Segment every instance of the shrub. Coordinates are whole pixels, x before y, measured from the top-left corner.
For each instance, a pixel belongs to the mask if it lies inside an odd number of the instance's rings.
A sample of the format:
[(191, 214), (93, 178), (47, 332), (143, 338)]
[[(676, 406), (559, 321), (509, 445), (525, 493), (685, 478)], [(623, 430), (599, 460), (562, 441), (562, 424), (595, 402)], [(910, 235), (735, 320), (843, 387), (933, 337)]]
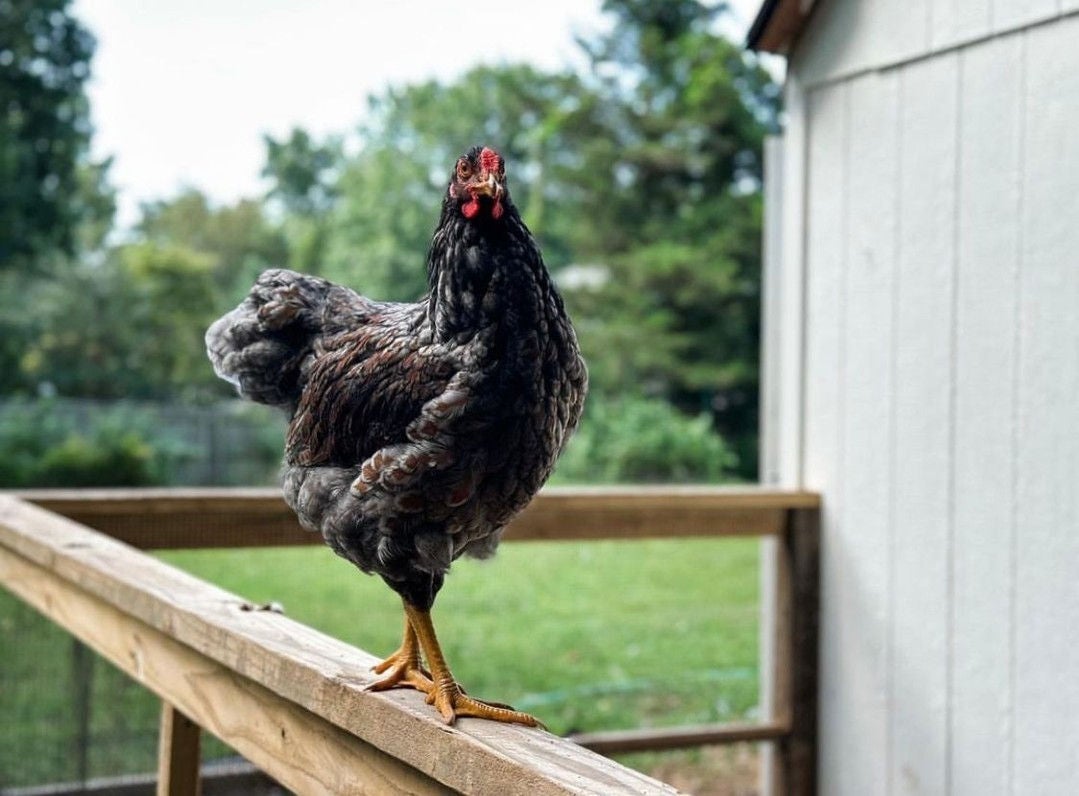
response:
[(664, 400), (634, 397), (607, 399), (597, 397), (589, 400), (581, 425), (557, 468), (553, 483), (664, 483), (715, 482), (728, 479), (738, 462), (724, 440), (714, 431), (707, 415), (685, 416)]
[(139, 486), (163, 484), (169, 463), (186, 454), (181, 443), (153, 434), (150, 420), (129, 408), (119, 407), (104, 413), (77, 413), (57, 410), (58, 404), (52, 401), (36, 402), (11, 401), (5, 404), (0, 412), (0, 487), (52, 487)]

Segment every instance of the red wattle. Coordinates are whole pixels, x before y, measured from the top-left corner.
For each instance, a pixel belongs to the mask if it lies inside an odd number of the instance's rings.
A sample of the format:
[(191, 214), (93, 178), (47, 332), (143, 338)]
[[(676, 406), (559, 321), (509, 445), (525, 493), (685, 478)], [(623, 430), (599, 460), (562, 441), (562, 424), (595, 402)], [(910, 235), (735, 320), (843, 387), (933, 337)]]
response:
[(500, 201), (496, 201), (492, 208), (492, 217), (496, 220), (500, 218), (503, 212), (503, 208)]
[(462, 212), (465, 217), (470, 219), (476, 216), (480, 209), (480, 203), (474, 196), (470, 201), (462, 206)]

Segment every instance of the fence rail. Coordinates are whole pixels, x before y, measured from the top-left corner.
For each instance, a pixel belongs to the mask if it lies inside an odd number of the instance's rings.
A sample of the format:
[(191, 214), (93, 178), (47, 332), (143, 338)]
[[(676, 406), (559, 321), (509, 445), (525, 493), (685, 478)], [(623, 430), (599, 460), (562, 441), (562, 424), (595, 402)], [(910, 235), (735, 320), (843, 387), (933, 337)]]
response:
[(197, 784), (198, 727), (208, 729), (287, 787), (300, 792), (504, 792), (557, 793), (674, 793), (673, 789), (586, 750), (585, 745), (605, 753), (740, 741), (774, 741), (772, 783), (776, 793), (813, 793), (815, 780), (817, 541), (819, 499), (814, 494), (756, 489), (547, 489), (507, 531), (508, 540), (533, 540), (756, 535), (776, 538), (774, 663), (768, 673), (773, 709), (760, 723), (593, 733), (568, 740), (521, 727), (466, 721), (450, 729), (434, 718), (419, 694), (402, 691), (365, 693), (376, 658), (274, 612), (254, 611), (240, 598), (131, 548), (144, 548), (224, 547), (317, 543), (320, 539), (301, 530), (275, 490), (119, 490), (45, 491), (0, 495), (0, 583), (104, 656), (163, 700), (159, 793), (192, 793)]

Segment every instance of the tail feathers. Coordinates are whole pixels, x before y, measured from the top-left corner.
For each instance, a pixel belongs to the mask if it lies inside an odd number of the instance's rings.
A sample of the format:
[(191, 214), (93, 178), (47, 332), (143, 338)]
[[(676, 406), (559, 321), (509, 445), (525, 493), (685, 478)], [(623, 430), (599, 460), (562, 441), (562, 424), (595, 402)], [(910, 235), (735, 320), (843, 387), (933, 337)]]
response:
[(244, 301), (233, 310), (216, 321), (208, 330), (205, 338), (208, 355), (218, 376), (236, 386), (241, 395), (257, 402), (286, 407), (294, 405), (299, 398), (303, 385), (305, 364), (313, 352), (314, 341), (322, 329), (322, 310), (332, 284), (322, 279), (284, 270), (269, 270), (260, 276)]

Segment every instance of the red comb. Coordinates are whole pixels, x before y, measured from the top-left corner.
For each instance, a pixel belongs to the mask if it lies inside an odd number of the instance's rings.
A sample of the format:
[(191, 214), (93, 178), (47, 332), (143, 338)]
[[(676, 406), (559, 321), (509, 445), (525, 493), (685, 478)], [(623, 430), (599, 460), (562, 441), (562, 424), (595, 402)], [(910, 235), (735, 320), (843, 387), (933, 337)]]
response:
[(494, 150), (484, 147), (480, 154), (480, 159), (482, 170), (490, 172), (498, 170), (501, 158)]

